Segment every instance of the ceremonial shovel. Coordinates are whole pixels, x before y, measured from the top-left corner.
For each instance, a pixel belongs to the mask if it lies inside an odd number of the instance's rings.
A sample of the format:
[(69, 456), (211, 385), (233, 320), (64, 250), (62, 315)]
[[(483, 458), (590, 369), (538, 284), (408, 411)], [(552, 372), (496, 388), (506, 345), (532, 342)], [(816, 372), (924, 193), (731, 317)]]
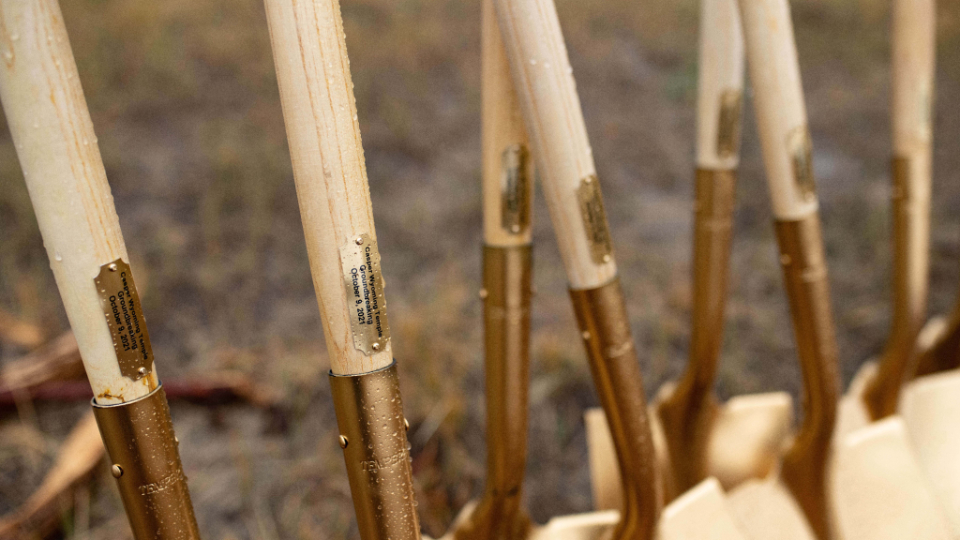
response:
[(265, 4), (305, 238), (331, 366), (330, 381), (340, 434), (337, 440), (343, 451), (361, 538), (365, 540), (418, 540), (420, 535), (403, 412), (385, 302), (382, 273), (340, 11), (338, 0), (265, 0)]
[[(841, 406), (835, 462), (834, 492), (838, 529), (846, 538), (882, 538), (947, 539), (960, 532), (960, 469), (955, 460), (960, 444), (955, 428), (959, 407), (960, 374), (950, 373), (918, 379), (903, 390), (903, 417), (897, 415), (903, 384), (912, 378), (917, 366), (918, 338), (926, 309), (928, 275), (932, 140), (932, 103), (935, 56), (935, 0), (894, 0), (892, 14), (892, 46), (893, 206), (893, 323), (889, 341), (879, 365), (867, 364), (859, 372)], [(925, 367), (933, 364), (928, 355)], [(922, 345), (929, 335), (920, 337)]]
[[(612, 534), (613, 539), (691, 538), (741, 539), (726, 511), (718, 483), (707, 482), (666, 509), (661, 518), (656, 467), (638, 363), (613, 258), (612, 243), (580, 106), (554, 5), (551, 0), (495, 0), (493, 5), (522, 115), (542, 178), (544, 190), (571, 287), (571, 295), (602, 404), (611, 418), (618, 461), (623, 471), (622, 488), (627, 495), (620, 512), (603, 512), (554, 518), (544, 526), (532, 530), (530, 536), (540, 538), (593, 539)], [(485, 207), (488, 244), (503, 233), (504, 209), (510, 207), (511, 192), (504, 193), (505, 180), (518, 176), (517, 144), (523, 141), (523, 130), (510, 110), (509, 83), (485, 81), (488, 90), (499, 88), (483, 105), (508, 109), (500, 112), (485, 111), (485, 129), (495, 129), (493, 118), (511, 118), (511, 128), (485, 134), (485, 143), (493, 143), (506, 132), (515, 134), (499, 140), (508, 147), (485, 146)], [(499, 53), (491, 54), (491, 47), (500, 45), (485, 41), (485, 77), (505, 68)], [(492, 344), (490, 333), (493, 291), (486, 290), (487, 346)], [(485, 288), (493, 284), (491, 266), (485, 262)], [(486, 25), (485, 40), (496, 36)]]
[(49, 259), (94, 395), (92, 405), (131, 529), (136, 540), (181, 540), (200, 539), (166, 399), (157, 371), (139, 296), (90, 117), (57, 0), (1, 0), (0, 9), (3, 36), (0, 95)]
[[(655, 438), (668, 501), (710, 476), (716, 477), (727, 490), (748, 479), (765, 477), (772, 472), (792, 423), (791, 397), (784, 392), (737, 396), (721, 406), (717, 402), (713, 387), (721, 345), (732, 229), (737, 164), (739, 159), (744, 54), (742, 33), (736, 0), (702, 0), (698, 92), (697, 159), (693, 270), (693, 290), (690, 355), (687, 369), (680, 381), (662, 386), (654, 405), (654, 433), (659, 422), (664, 436)], [(616, 508), (621, 500), (615, 479), (619, 474), (610, 453), (609, 432), (602, 411), (590, 410), (585, 416), (590, 434), (590, 457), (595, 503), (598, 509)]]

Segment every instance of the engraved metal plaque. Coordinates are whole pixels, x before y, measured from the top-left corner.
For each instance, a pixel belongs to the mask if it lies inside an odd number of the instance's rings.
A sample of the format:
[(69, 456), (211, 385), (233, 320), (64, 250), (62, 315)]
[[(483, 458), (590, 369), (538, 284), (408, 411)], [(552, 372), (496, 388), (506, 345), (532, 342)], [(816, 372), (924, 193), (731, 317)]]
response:
[(530, 225), (529, 177), (529, 153), (523, 144), (515, 144), (506, 148), (502, 154), (501, 193), (501, 224), (502, 228), (512, 234), (522, 234)]
[(355, 347), (367, 356), (386, 349), (390, 338), (390, 331), (387, 316), (380, 257), (376, 240), (364, 233), (340, 248), (340, 258), (352, 334)]
[(122, 375), (134, 381), (139, 380), (151, 372), (154, 360), (151, 343), (142, 310), (141, 302), (133, 278), (130, 266), (120, 258), (110, 263), (101, 266), (99, 275), (94, 280), (111, 335)]
[(590, 248), (592, 260), (597, 264), (604, 264), (612, 260), (612, 242), (598, 179), (595, 175), (590, 175), (581, 180), (577, 193), (581, 214)]
[(742, 109), (742, 92), (738, 89), (727, 89), (721, 95), (721, 103), (717, 133), (717, 152), (721, 159), (736, 156), (739, 150)]
[(807, 202), (816, 199), (816, 188), (813, 169), (812, 156), (812, 143), (807, 126), (800, 126), (789, 133), (787, 140), (787, 146), (793, 165), (794, 180), (800, 191), (802, 196)]

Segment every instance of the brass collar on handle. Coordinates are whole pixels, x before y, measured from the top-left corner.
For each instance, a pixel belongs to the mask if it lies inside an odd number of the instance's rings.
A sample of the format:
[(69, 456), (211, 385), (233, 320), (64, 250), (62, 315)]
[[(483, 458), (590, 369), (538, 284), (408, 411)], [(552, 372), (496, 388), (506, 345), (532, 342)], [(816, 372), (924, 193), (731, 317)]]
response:
[(619, 279), (615, 277), (611, 282), (593, 289), (570, 291), (577, 320), (587, 350), (590, 366), (599, 397), (609, 423), (621, 475), (623, 503), (620, 519), (612, 539), (646, 540), (655, 538), (660, 509), (655, 453), (647, 412), (642, 379)]
[(339, 376), (331, 373), (329, 378), (340, 433), (339, 442), (343, 451), (360, 534), (362, 540), (420, 540), (420, 530), (414, 495), (410, 458), (396, 366), (396, 362), (380, 370), (357, 375)]
[(781, 477), (799, 504), (819, 539), (824, 540), (830, 538), (827, 483), (827, 462), (834, 430), (839, 392), (836, 341), (819, 216), (815, 213), (799, 220), (775, 221), (781, 261), (804, 383), (804, 409), (803, 419), (793, 444), (783, 457)]
[(736, 170), (722, 170), (698, 169), (696, 175), (695, 228), (694, 232), (692, 325), (689, 361), (686, 370), (669, 397), (659, 404), (658, 412), (663, 427), (673, 473), (672, 482), (667, 482), (667, 501), (693, 487), (707, 477), (707, 449), (718, 406), (713, 388), (717, 365), (723, 338), (724, 312), (726, 303), (736, 181)]
[(136, 540), (200, 540), (185, 476), (183, 472), (167, 400), (161, 384), (156, 390), (138, 400), (114, 405), (99, 405), (93, 401), (94, 414), (111, 463), (111, 471), (117, 482), (123, 504)]
[(484, 301), (486, 394), (487, 442), (487, 479), (484, 493), (469, 519), (456, 529), (455, 538), (459, 540), (519, 540), (528, 536), (532, 523), (522, 503), (522, 486), (526, 463), (527, 447), (530, 315), (532, 270), (532, 249), (529, 244), (511, 247), (483, 246), (483, 288), (480, 295)]
[(863, 400), (874, 421), (896, 413), (902, 386), (912, 378), (917, 369), (916, 342), (926, 318), (928, 287), (930, 220), (930, 198), (913, 192), (912, 186), (925, 177), (929, 179), (929, 159), (894, 158), (892, 163), (893, 183), (892, 205), (894, 254), (892, 271), (893, 307), (891, 333), (876, 375), (865, 388)]

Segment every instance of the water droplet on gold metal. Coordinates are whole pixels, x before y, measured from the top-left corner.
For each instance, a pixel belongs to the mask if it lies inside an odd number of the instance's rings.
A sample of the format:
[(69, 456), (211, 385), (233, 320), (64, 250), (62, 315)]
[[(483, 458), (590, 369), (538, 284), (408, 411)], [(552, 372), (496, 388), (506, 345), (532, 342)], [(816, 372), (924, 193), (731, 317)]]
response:
[(118, 268), (117, 264), (113, 263), (112, 262), (109, 266), (108, 264), (108, 270), (112, 272), (116, 272), (118, 269)]
[(355, 243), (358, 245), (362, 245), (363, 243), (363, 239), (362, 237), (358, 237), (355, 239)]
[(405, 418), (404, 419), (404, 427), (405, 431), (409, 431), (410, 427), (409, 421)]
[(111, 473), (114, 478), (120, 478), (123, 474), (123, 470), (119, 465), (115, 464), (111, 466)]
[(339, 437), (339, 444), (342, 449), (344, 449), (348, 446), (349, 442), (347, 438), (345, 436), (341, 435)]

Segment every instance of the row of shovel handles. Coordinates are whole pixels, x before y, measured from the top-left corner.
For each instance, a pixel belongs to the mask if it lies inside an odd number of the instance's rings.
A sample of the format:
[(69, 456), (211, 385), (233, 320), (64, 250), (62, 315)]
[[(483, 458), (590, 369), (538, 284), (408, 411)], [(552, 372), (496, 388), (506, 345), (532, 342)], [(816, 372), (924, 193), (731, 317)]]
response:
[[(781, 477), (819, 539), (832, 538), (826, 505), (826, 468), (839, 396), (836, 349), (812, 164), (812, 150), (787, 0), (702, 0), (698, 118), (693, 333), (689, 367), (659, 411), (673, 468), (658, 471), (642, 381), (590, 144), (553, 0), (482, 0), (484, 273), (489, 449), (487, 486), (483, 497), (450, 533), (461, 538), (522, 538), (534, 530), (520, 503), (526, 448), (533, 162), (539, 171), (591, 369), (614, 441), (624, 502), (612, 535), (616, 540), (655, 538), (663, 504), (705, 479), (704, 452), (716, 406), (712, 387), (720, 348), (739, 145), (745, 59), (749, 67), (780, 252), (804, 382), (804, 419), (780, 466)], [(170, 420), (153, 357), (140, 356), (140, 370), (132, 372), (96, 280), (129, 259), (57, 0), (0, 0), (0, 94), (48, 255), (94, 394), (100, 427), (136, 538), (200, 538), (176, 447), (170, 429), (151, 429)], [(365, 540), (420, 537), (388, 322), (368, 184), (338, 0), (264, 0), (308, 252), (331, 365), (331, 383), (361, 536)], [(931, 156), (931, 116), (934, 56), (934, 1), (893, 0), (893, 90), (895, 258), (893, 332), (878, 371), (863, 397), (874, 420), (894, 414), (901, 386), (918, 370), (926, 374), (955, 365), (957, 333), (953, 326), (930, 352), (917, 355), (914, 345), (925, 315)], [(350, 288), (351, 270), (363, 269), (369, 288)], [(164, 445), (164, 459), (152, 461), (147, 442)], [(153, 401), (149, 414), (129, 411)]]

